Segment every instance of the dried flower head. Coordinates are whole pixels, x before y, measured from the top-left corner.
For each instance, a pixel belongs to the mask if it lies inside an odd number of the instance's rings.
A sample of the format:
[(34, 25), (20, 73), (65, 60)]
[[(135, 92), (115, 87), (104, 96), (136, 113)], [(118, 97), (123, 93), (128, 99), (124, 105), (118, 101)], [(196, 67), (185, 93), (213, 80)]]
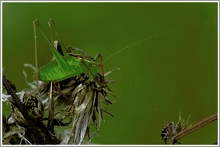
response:
[[(46, 114), (50, 111), (50, 103), (49, 99), (51, 95), (54, 99), (53, 104), (54, 106), (53, 125), (59, 128), (63, 128), (63, 126), (68, 126), (68, 128), (62, 131), (56, 132), (55, 130), (55, 134), (58, 138), (60, 144), (88, 144), (92, 138), (99, 130), (103, 116), (103, 113), (106, 113), (112, 116), (108, 111), (103, 108), (102, 104), (113, 104), (107, 97), (108, 94), (111, 94), (111, 90), (109, 89), (108, 84), (115, 82), (112, 80), (105, 80), (103, 75), (97, 73), (97, 75), (92, 78), (85, 74), (83, 74), (58, 82), (52, 82), (52, 92), (51, 89), (51, 83), (40, 82), (39, 87), (39, 91), (36, 97), (32, 94), (36, 89), (35, 83), (27, 83), (34, 89), (27, 90), (17, 93), (28, 112), (31, 117), (35, 120), (39, 120), (43, 121), (43, 109)], [(26, 127), (27, 123), (23, 116), (13, 104), (12, 101), (12, 116), (17, 124), (22, 127)], [(35, 144), (33, 137), (25, 136), (27, 140), (31, 143)], [(95, 126), (95, 132), (90, 130), (91, 125)], [(4, 95), (4, 99), (10, 99), (8, 95)], [(23, 130), (22, 134), (28, 134), (27, 130)], [(44, 122), (49, 119), (44, 116)], [(24, 136), (19, 136), (16, 138), (24, 138)], [(7, 127), (10, 124), (6, 124)], [(12, 130), (8, 130), (9, 133)]]
[[(165, 144), (167, 144), (167, 140), (171, 140), (172, 138), (173, 137), (180, 132), (187, 128), (187, 126), (188, 120), (190, 116), (188, 118), (185, 124), (184, 125), (184, 121), (181, 120), (181, 115), (180, 113), (179, 119), (176, 125), (175, 124), (174, 122), (167, 123), (167, 124), (163, 129), (161, 133), (162, 140), (164, 140)], [(177, 143), (180, 144), (177, 140), (174, 139), (173, 144)]]
[[(21, 96), (20, 97), (22, 103), (31, 117), (35, 122), (42, 119), (43, 117), (44, 112), (44, 108), (42, 102), (35, 97), (35, 96), (31, 94), (26, 92), (22, 92)], [(12, 112), (13, 116), (17, 123), (21, 126), (28, 126), (28, 124), (26, 120), (24, 118), (20, 111), (13, 105), (12, 106)]]
[[(55, 110), (54, 111), (54, 117), (60, 124), (64, 124), (68, 125), (72, 122), (72, 128), (63, 132), (66, 135), (60, 135), (61, 144), (84, 144), (89, 142), (86, 142), (86, 136), (91, 139), (90, 132), (90, 126), (92, 123), (96, 127), (96, 131), (98, 131), (101, 124), (101, 120), (103, 117), (103, 112), (107, 113), (112, 115), (102, 108), (102, 103), (111, 104), (111, 101), (107, 97), (108, 94), (111, 94), (111, 92), (107, 85), (109, 83), (114, 82), (110, 80), (108, 81), (104, 81), (103, 77), (100, 73), (94, 78), (89, 78), (89, 76), (85, 74), (81, 74), (80, 76), (75, 77), (59, 82), (53, 84), (54, 90), (53, 88), (54, 106)], [(48, 99), (49, 94), (49, 90), (50, 84), (45, 84), (40, 87), (40, 94), (46, 99)], [(49, 109), (49, 104), (47, 100), (45, 105), (45, 109)]]
[[(35, 139), (33, 134), (30, 134), (32, 128), (30, 128), (27, 121), (19, 110), (16, 106), (15, 103), (12, 98), (11, 95), (3, 94), (2, 93), (2, 97), (3, 101), (9, 101), (11, 106), (11, 113), (7, 118), (5, 115), (4, 119), (3, 134), (3, 144), (36, 144)], [(20, 92), (15, 93), (26, 111), (31, 119), (35, 122), (37, 123), (41, 121), (43, 117), (44, 112), (44, 108), (42, 102), (34, 96), (35, 95), (30, 92), (32, 91), (24, 90)]]

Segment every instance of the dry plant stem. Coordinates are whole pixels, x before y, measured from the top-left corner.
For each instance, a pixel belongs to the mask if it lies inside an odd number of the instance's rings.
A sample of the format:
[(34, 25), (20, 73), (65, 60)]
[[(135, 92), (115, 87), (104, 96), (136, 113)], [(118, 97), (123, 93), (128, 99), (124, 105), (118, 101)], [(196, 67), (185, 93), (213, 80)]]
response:
[(170, 141), (170, 144), (173, 144), (174, 140), (177, 140), (193, 132), (194, 131), (195, 131), (200, 128), (212, 122), (213, 121), (217, 120), (218, 116), (218, 114), (215, 114), (202, 120), (188, 128), (187, 128), (184, 130), (180, 132), (173, 137), (172, 138)]
[[(47, 128), (41, 123), (43, 122), (35, 122), (30, 116), (24, 107), (20, 100), (15, 93), (15, 88), (11, 82), (3, 75), (3, 84), (5, 88), (8, 93), (12, 97), (14, 104), (17, 108), (22, 114), (28, 123), (29, 128), (30, 128), (37, 140), (38, 144), (56, 144), (58, 143), (56, 138), (51, 136), (51, 135), (47, 129), (44, 128)], [(37, 127), (35, 126), (39, 126), (44, 133), (48, 136), (49, 140), (44, 140), (44, 138), (41, 134)], [(43, 125), (43, 127), (41, 126)]]
[(53, 128), (54, 127), (53, 124), (54, 108), (54, 101), (52, 92), (53, 88), (52, 87), (53, 85), (51, 81), (50, 89), (50, 93), (49, 106), (49, 107), (48, 122), (47, 127), (49, 131), (53, 134), (54, 133)]
[(46, 143), (44, 139), (43, 141), (43, 137), (40, 133), (37, 127), (34, 125), (35, 123), (23, 106), (23, 105), (20, 100), (15, 93), (12, 87), (10, 86), (12, 85), (10, 81), (9, 82), (3, 74), (3, 84), (5, 88), (9, 95), (11, 95), (12, 98), (14, 102), (14, 104), (22, 114), (28, 123), (29, 127), (33, 129), (30, 130), (32, 130), (35, 136), (36, 137), (39, 144), (44, 144)]

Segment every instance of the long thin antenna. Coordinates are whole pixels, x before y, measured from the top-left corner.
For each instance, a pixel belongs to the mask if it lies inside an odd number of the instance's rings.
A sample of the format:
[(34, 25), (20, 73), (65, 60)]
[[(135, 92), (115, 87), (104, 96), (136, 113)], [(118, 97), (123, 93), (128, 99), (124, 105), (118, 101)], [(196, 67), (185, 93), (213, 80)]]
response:
[(154, 35), (144, 38), (135, 42), (120, 49), (109, 56), (101, 63), (104, 63), (105, 62), (117, 54), (129, 48), (139, 44), (146, 41), (147, 40), (155, 38), (159, 36), (165, 35), (173, 32), (184, 30), (186, 28), (193, 28), (197, 26), (203, 25), (207, 25), (211, 23), (209, 22), (216, 22), (214, 21), (204, 21), (206, 22), (196, 23), (198, 24), (193, 24), (185, 26), (181, 26), (176, 28), (165, 31), (161, 33), (158, 33)]
[(38, 86), (39, 88), (38, 83), (38, 63), (37, 48), (37, 39), (36, 30), (35, 21), (33, 22), (34, 34), (34, 39), (35, 47), (34, 45), (35, 51), (35, 66), (36, 70), (35, 71), (36, 85), (36, 90), (37, 88), (36, 95), (38, 92)]
[(158, 34), (153, 35), (137, 41), (131, 44), (126, 46), (115, 52), (106, 58), (103, 62), (103, 63), (110, 59), (110, 58), (123, 51), (127, 49), (128, 48), (132, 47), (141, 43), (147, 40), (158, 37), (159, 36), (173, 32), (177, 31), (175, 30), (177, 29), (172, 29)]

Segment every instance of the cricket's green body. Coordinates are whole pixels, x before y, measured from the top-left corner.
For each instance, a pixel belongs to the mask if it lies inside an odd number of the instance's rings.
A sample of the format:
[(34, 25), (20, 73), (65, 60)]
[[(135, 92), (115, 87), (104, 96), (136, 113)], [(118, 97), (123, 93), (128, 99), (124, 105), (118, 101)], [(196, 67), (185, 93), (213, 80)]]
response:
[[(50, 48), (53, 54), (54, 58), (52, 61), (42, 66), (38, 69), (38, 72), (39, 80), (47, 82), (56, 81), (61, 81), (72, 77), (77, 76), (83, 73), (90, 73), (90, 75), (94, 76), (97, 74), (98, 66), (95, 59), (88, 60), (81, 57), (78, 57), (72, 56), (67, 53), (66, 55), (62, 56), (52, 44), (44, 33), (38, 21), (36, 19), (34, 22), (34, 25), (37, 25), (40, 29), (43, 35), (51, 47), (52, 48)], [(50, 25), (53, 25), (54, 29), (56, 28), (51, 20)], [(59, 40), (60, 42), (62, 41), (60, 40)]]
[[(59, 66), (56, 60), (52, 60), (52, 61), (44, 65), (38, 69), (38, 75), (40, 80), (43, 81), (59, 81), (64, 80), (71, 77), (79, 75), (83, 73), (88, 70), (82, 62), (81, 60), (83, 59), (79, 58), (73, 57), (70, 56), (66, 56), (68, 57), (64, 57), (68, 66), (68, 68), (64, 70)], [(89, 62), (91, 61), (83, 60), (88, 68), (89, 68), (93, 75), (95, 75), (98, 69), (97, 65), (95, 66), (94, 67), (94, 63)]]

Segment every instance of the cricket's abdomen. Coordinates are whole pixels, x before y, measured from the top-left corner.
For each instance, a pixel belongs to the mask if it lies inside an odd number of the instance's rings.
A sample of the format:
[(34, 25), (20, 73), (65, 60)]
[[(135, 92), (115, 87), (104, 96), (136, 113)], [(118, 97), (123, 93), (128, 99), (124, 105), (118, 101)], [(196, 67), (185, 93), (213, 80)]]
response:
[(47, 64), (46, 64), (38, 69), (38, 72), (39, 80), (47, 82), (52, 81), (61, 81), (75, 76), (79, 75), (85, 71), (85, 68), (80, 59), (78, 58), (67, 56), (69, 57), (65, 57), (65, 60), (67, 64), (67, 68), (62, 69), (55, 60), (53, 60)]

